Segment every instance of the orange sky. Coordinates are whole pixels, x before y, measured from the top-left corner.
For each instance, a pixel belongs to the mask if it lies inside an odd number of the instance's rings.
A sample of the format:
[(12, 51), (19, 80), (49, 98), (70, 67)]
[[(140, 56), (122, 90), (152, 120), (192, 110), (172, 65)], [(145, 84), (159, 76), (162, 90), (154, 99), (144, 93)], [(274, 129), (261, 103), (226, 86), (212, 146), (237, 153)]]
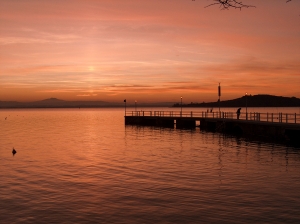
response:
[(0, 0), (0, 100), (32, 101), (54, 97), (66, 100), (95, 100), (121, 102), (126, 98), (128, 102), (136, 100), (140, 102), (156, 102), (160, 101), (179, 102), (182, 95), (184, 102), (205, 102), (218, 100), (217, 87), (221, 82), (222, 90), (221, 100), (236, 98), (246, 94), (267, 94), (300, 97), (300, 1), (294, 0), (288, 3), (283, 0), (244, 0), (245, 3), (251, 3), (257, 7), (240, 10), (220, 10), (217, 6), (204, 8), (210, 0), (91, 0)]

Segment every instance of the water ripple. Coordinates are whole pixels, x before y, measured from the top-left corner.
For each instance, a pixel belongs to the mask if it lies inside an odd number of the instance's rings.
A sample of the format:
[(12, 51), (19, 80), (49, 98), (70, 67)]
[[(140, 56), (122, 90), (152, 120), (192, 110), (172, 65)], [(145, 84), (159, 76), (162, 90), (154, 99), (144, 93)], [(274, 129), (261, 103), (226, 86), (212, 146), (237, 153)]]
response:
[[(84, 110), (68, 109), (54, 110), (0, 110), (0, 118), (5, 112), (10, 114), (8, 122), (1, 121), (0, 145), (0, 220), (5, 223), (247, 223), (296, 223), (300, 221), (299, 209), (300, 199), (299, 195), (300, 183), (300, 154), (298, 149), (286, 146), (247, 140), (214, 133), (203, 132), (198, 129), (192, 131), (147, 127), (124, 126), (122, 109), (88, 109)], [(14, 146), (18, 153), (12, 157), (11, 150)]]

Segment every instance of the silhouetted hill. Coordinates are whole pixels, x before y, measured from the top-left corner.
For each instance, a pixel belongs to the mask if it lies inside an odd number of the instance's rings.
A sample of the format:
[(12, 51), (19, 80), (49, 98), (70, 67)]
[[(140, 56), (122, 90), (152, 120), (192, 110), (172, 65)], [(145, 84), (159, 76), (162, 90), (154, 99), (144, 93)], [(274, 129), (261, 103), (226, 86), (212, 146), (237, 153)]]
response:
[[(3, 101), (0, 101), (0, 108), (88, 108), (111, 107), (124, 107), (124, 102), (117, 103), (113, 103), (102, 101), (68, 101), (52, 98), (43, 100), (32, 102)], [(239, 98), (220, 102), (220, 107), (245, 107), (247, 102), (247, 107), (300, 107), (300, 99), (295, 97), (287, 97), (267, 95), (255, 95), (253, 96), (249, 95), (246, 100), (246, 96)], [(169, 107), (173, 105), (174, 107), (178, 107), (182, 106), (179, 103), (175, 104), (168, 102), (162, 102), (160, 103), (138, 103), (137, 106), (138, 108), (143, 107)], [(206, 103), (204, 102), (202, 103), (197, 103), (183, 104), (182, 107), (204, 107), (206, 108), (219, 107), (219, 102), (210, 102)], [(127, 107), (135, 107), (134, 101), (133, 103), (127, 102)]]
[[(0, 108), (89, 108), (110, 107), (124, 107), (124, 102), (116, 103), (107, 102), (101, 101), (68, 101), (62, 100), (55, 98), (49, 98), (51, 99), (40, 100), (42, 101), (28, 102), (6, 101), (0, 101)], [(139, 103), (138, 102), (137, 107), (164, 107), (168, 106), (169, 107), (173, 105), (173, 103), (169, 102), (161, 102), (159, 103)], [(131, 103), (127, 102), (127, 107), (135, 107), (135, 103), (133, 102)]]
[(18, 108), (22, 107), (22, 103), (15, 101), (0, 101), (0, 108)]
[(116, 106), (115, 104), (101, 101), (66, 101), (54, 98), (49, 98), (51, 99), (40, 100), (42, 101), (26, 102), (6, 101), (0, 101), (0, 108), (69, 108), (88, 107), (101, 107)]
[[(247, 103), (248, 108), (249, 107), (299, 107), (300, 105), (300, 99), (295, 97), (287, 97), (268, 95), (249, 95), (247, 96), (243, 96), (243, 97), (231, 100), (223, 101), (220, 102), (220, 107), (245, 107)], [(219, 102), (217, 101), (218, 102), (201, 103), (197, 103), (183, 104), (182, 107), (204, 107), (208, 108), (215, 107), (219, 107)], [(178, 103), (173, 105), (174, 107), (178, 107), (182, 106)]]

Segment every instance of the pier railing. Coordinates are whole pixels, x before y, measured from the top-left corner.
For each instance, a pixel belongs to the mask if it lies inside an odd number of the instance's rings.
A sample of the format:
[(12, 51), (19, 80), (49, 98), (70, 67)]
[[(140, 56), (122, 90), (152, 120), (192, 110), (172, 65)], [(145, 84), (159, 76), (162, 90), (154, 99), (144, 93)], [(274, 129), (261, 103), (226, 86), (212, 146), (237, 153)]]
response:
[(190, 111), (183, 111), (185, 112), (177, 111), (127, 111), (125, 116), (138, 116), (171, 117), (178, 118), (183, 117), (188, 118), (208, 118), (231, 119), (236, 119), (254, 121), (260, 121), (276, 123), (289, 123), (300, 124), (300, 114), (294, 113), (257, 113), (259, 112), (241, 113), (238, 119), (236, 112), (216, 112), (196, 111), (198, 112)]

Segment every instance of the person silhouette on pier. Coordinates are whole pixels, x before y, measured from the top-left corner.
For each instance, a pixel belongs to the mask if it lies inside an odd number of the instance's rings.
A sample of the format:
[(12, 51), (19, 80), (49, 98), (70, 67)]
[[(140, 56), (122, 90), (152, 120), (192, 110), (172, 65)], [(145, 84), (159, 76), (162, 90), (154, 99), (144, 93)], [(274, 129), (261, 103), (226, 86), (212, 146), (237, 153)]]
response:
[(239, 119), (241, 112), (240, 113), (241, 109), (242, 108), (239, 108), (236, 113), (237, 115), (237, 119)]

